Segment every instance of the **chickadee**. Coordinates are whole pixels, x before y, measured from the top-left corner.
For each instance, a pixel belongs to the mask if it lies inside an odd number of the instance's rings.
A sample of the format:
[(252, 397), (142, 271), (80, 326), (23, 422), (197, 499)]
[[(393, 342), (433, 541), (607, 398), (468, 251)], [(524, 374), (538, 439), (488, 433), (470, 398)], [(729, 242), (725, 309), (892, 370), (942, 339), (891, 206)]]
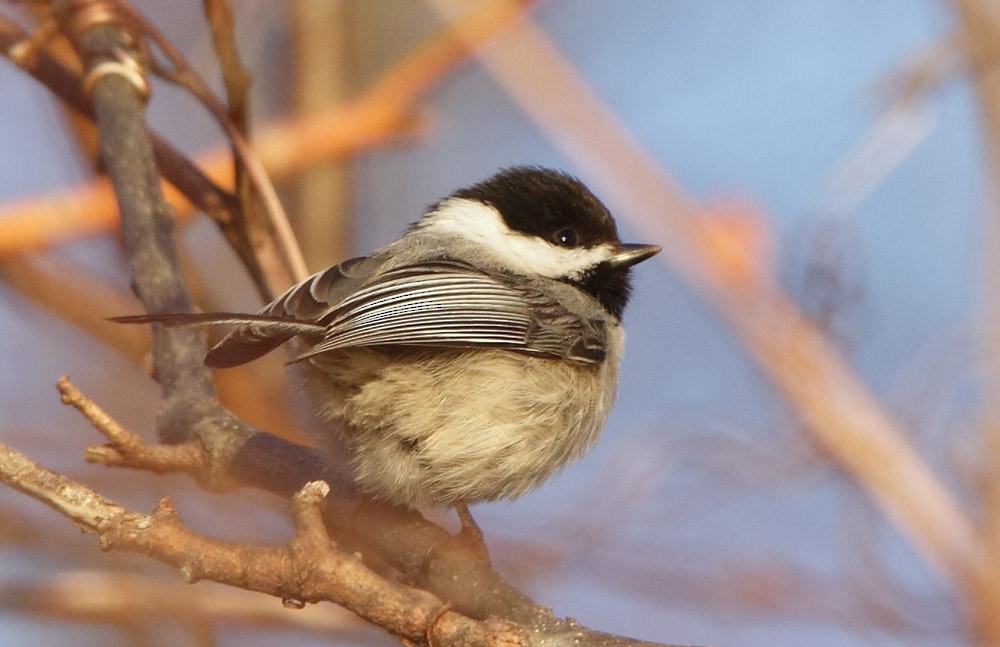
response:
[(593, 446), (601, 432), (615, 396), (623, 341), (620, 319), (630, 294), (629, 268), (661, 251), (657, 245), (622, 244), (608, 209), (578, 180), (556, 170), (515, 166), (437, 202), (397, 240), (366, 257), (344, 261), (299, 283), (254, 315), (223, 313), (152, 315), (116, 318), (122, 322), (172, 325), (233, 324), (238, 326), (206, 354), (205, 363), (212, 367), (233, 367), (255, 360), (296, 336), (306, 349), (291, 362), (303, 365), (304, 384), (318, 411), (345, 443), (357, 485), (374, 498), (410, 507), (449, 505), (464, 511), (465, 504), (521, 496)]

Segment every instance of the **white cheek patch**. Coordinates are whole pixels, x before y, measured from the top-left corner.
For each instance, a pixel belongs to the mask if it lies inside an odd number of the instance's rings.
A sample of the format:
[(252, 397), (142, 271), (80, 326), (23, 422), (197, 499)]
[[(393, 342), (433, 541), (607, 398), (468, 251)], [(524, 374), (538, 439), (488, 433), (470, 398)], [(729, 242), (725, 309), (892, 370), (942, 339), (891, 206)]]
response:
[(564, 248), (537, 237), (513, 231), (505, 224), (499, 212), (493, 207), (474, 200), (451, 198), (441, 203), (438, 209), (424, 217), (421, 226), (427, 230), (460, 235), (493, 252), (516, 272), (529, 275), (536, 274), (549, 278), (580, 278), (586, 270), (613, 257), (615, 252), (610, 244), (603, 244), (590, 248)]

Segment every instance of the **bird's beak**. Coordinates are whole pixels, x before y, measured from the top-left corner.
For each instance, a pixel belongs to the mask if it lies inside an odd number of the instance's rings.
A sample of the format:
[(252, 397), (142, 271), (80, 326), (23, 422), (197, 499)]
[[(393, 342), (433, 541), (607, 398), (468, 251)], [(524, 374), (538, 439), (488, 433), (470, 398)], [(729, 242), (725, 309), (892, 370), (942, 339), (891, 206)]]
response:
[(637, 244), (622, 244), (617, 254), (607, 261), (614, 268), (624, 268), (629, 267), (649, 258), (660, 252), (661, 248), (657, 245)]

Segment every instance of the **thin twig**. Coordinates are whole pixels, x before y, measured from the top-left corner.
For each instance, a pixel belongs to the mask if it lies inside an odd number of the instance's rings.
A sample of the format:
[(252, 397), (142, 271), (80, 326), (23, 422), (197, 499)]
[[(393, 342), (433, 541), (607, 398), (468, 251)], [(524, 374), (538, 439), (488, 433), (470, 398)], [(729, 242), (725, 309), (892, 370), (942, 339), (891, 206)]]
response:
[(302, 255), (276, 191), (261, 163), (256, 151), (230, 116), (230, 112), (200, 77), (194, 71), (183, 55), (158, 29), (142, 15), (122, 2), (121, 7), (152, 41), (166, 53), (173, 67), (169, 69), (159, 65), (153, 60), (153, 68), (160, 76), (185, 88), (205, 106), (223, 129), (256, 191), (261, 200), (264, 210), (274, 229), (277, 243), (292, 282), (298, 282), (306, 278), (308, 274)]
[(238, 51), (235, 34), (235, 20), (228, 0), (203, 0), (204, 10), (211, 32), (216, 54), (219, 60), (226, 92), (229, 117), (237, 129), (246, 136), (251, 132), (251, 118), (249, 110), (250, 89), (252, 84), (249, 71), (243, 64)]
[[(209, 25), (213, 43), (222, 73), (226, 96), (228, 118), (245, 140), (250, 141), (251, 132), (250, 98), (251, 76), (243, 64), (236, 45), (235, 28), (235, 20), (229, 4), (227, 0), (203, 0), (204, 12)], [(238, 151), (234, 146), (233, 157), (235, 193), (248, 222), (255, 222), (256, 206), (253, 202), (253, 185)]]
[[(174, 147), (152, 133), (150, 137), (160, 172), (192, 203), (214, 219), (240, 257), (265, 301), (270, 300), (274, 290), (269, 288), (259, 267), (253, 250), (244, 243), (231, 224), (238, 216), (234, 198), (206, 176)], [(29, 246), (44, 246), (55, 236), (61, 222), (70, 232), (76, 224), (78, 234), (108, 229), (108, 224), (117, 220), (114, 209), (105, 207), (94, 216), (77, 215), (76, 220), (67, 220), (66, 216), (74, 213), (73, 202), (68, 202), (48, 213), (25, 217), (24, 221), (4, 222), (16, 236), (9, 241), (16, 243), (20, 251), (27, 251)], [(94, 117), (91, 100), (83, 94), (81, 73), (44, 52), (35, 52), (25, 70), (41, 82), (67, 105), (92, 121)], [(8, 57), (18, 44), (25, 42), (29, 36), (15, 23), (0, 14), (0, 50)], [(97, 185), (105, 188), (100, 198), (110, 205), (114, 202), (109, 183), (100, 180)], [(281, 283), (280, 290), (287, 286)]]
[(110, 441), (108, 445), (86, 447), (84, 457), (87, 461), (112, 466), (137, 468), (160, 473), (178, 472), (182, 471), (194, 474), (204, 469), (204, 451), (196, 441), (167, 445), (150, 445), (140, 436), (129, 431), (116, 421), (96, 403), (81, 392), (66, 375), (56, 383), (63, 403), (74, 407), (100, 432)]

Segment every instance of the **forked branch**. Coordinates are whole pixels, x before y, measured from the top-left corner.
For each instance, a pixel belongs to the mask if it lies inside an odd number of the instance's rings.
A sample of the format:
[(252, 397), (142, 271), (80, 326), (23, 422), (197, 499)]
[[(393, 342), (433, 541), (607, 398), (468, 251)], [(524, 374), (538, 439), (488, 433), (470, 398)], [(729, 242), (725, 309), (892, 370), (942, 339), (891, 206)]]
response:
[[(122, 427), (65, 379), (59, 385), (64, 400), (82, 412), (110, 441), (108, 445), (88, 450), (88, 458), (105, 464), (190, 473), (212, 489), (251, 484), (293, 498), (297, 535), (286, 547), (262, 548), (219, 542), (189, 531), (166, 499), (151, 516), (130, 511), (75, 482), (46, 469), (5, 446), (0, 446), (0, 480), (47, 503), (100, 537), (104, 548), (138, 552), (178, 567), (188, 580), (210, 579), (274, 595), (291, 603), (332, 600), (415, 644), (518, 644), (633, 645), (650, 644), (588, 630), (573, 622), (560, 620), (512, 587), (469, 547), (413, 512), (364, 501), (310, 449), (289, 443), (239, 420), (218, 403), (209, 374), (202, 364), (206, 343), (200, 331), (155, 328), (152, 362), (165, 399), (156, 423), (163, 445), (151, 445)], [(101, 155), (119, 202), (124, 240), (136, 291), (149, 313), (188, 311), (193, 307), (180, 272), (170, 212), (160, 188), (156, 150), (145, 124), (143, 90), (107, 63), (142, 60), (139, 34), (113, 10), (87, 22), (73, 13), (94, 8), (95, 2), (58, 2), (64, 24), (80, 56), (91, 93), (92, 113), (101, 134)], [(354, 554), (379, 555), (373, 562), (396, 572), (395, 579), (384, 578)], [(101, 0), (101, 6), (114, 8), (115, 2)]]

